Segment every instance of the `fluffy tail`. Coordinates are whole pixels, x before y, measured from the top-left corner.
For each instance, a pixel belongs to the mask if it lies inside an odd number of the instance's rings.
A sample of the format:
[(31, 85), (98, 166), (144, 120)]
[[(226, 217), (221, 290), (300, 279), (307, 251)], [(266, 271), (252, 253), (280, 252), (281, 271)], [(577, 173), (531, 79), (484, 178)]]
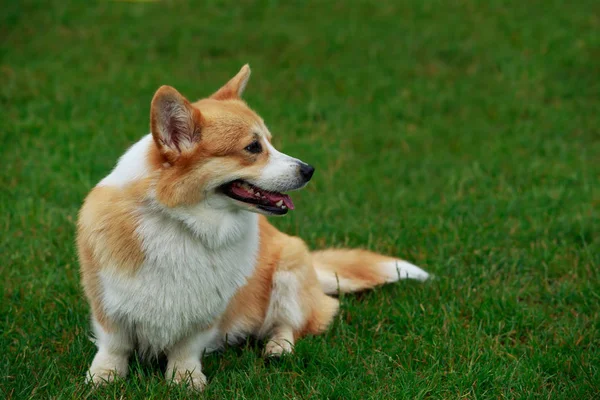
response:
[(353, 292), (371, 288), (381, 284), (393, 282), (403, 279), (415, 279), (423, 281), (429, 278), (429, 274), (420, 268), (405, 261), (381, 255), (364, 250), (332, 249), (312, 252), (313, 265), (316, 271), (318, 279), (324, 292), (330, 294)]

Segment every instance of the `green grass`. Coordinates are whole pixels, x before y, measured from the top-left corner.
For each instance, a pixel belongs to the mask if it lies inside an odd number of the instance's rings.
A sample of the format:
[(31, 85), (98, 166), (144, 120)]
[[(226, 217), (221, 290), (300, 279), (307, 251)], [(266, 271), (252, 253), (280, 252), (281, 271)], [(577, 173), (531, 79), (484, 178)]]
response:
[(205, 358), (206, 398), (518, 398), (589, 399), (600, 396), (600, 8), (596, 1), (435, 1), (293, 2), (210, 1), (202, 7), (179, 2), (3, 2), (0, 17), (0, 152), (3, 166), (0, 176), (0, 259), (2, 291), (0, 345), (0, 391), (6, 399), (47, 398), (186, 398), (186, 390), (165, 384), (159, 365), (133, 362), (129, 378), (93, 393), (82, 382), (95, 350), (89, 335), (89, 309), (80, 289), (73, 231), (78, 209), (88, 190), (107, 173), (127, 146), (149, 131), (149, 101), (158, 86), (169, 83), (191, 98), (209, 95), (248, 61), (254, 73), (247, 90), (246, 100), (265, 118), (280, 149), (315, 165), (318, 171), (308, 188), (294, 196), (298, 210), (273, 222), (283, 231), (303, 237), (312, 247), (355, 246), (403, 256), (438, 276), (429, 283), (404, 282), (343, 299), (341, 312), (327, 334), (300, 340), (295, 355), (276, 363), (260, 358), (260, 345), (253, 342)]

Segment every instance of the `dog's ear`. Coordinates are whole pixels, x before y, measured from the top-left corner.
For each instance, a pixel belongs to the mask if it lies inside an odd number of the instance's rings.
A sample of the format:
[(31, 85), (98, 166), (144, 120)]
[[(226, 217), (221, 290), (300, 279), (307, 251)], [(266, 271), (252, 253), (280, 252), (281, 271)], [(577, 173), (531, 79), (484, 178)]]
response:
[(210, 97), (217, 100), (235, 99), (241, 98), (250, 77), (251, 72), (250, 68), (248, 64), (245, 64), (241, 69), (234, 77)]
[(181, 95), (177, 90), (169, 86), (161, 86), (154, 95), (151, 105), (151, 129), (154, 140), (163, 155), (169, 162), (173, 162), (183, 153), (192, 150), (200, 140), (202, 124), (202, 116), (199, 110), (193, 107), (186, 98)]

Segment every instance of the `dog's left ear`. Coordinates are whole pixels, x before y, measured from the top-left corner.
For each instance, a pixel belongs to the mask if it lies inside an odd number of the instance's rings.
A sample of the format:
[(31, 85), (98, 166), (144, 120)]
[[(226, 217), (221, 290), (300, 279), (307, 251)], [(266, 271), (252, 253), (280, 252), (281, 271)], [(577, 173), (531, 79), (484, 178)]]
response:
[(241, 69), (234, 77), (210, 97), (217, 100), (236, 99), (241, 98), (250, 77), (251, 72), (250, 68), (248, 64), (245, 64)]
[(186, 98), (181, 95), (177, 90), (169, 86), (162, 86), (156, 92), (151, 104), (151, 129), (154, 140), (162, 155), (171, 163), (177, 160), (182, 153), (192, 151), (196, 146), (200, 140), (203, 118), (199, 110), (193, 107)]

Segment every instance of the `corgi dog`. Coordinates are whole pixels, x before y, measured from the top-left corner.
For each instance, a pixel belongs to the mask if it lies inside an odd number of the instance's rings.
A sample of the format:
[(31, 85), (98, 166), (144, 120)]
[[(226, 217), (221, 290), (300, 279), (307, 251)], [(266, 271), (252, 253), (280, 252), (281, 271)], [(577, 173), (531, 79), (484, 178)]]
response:
[(203, 353), (243, 339), (250, 335), (266, 341), (265, 356), (276, 356), (292, 352), (296, 339), (325, 330), (338, 310), (338, 300), (331, 296), (343, 292), (354, 292), (406, 278), (424, 280), (429, 277), (425, 271), (405, 261), (362, 250), (339, 249), (311, 252), (302, 240), (278, 231), (264, 216), (282, 216), (295, 208), (292, 199), (285, 193), (303, 188), (313, 176), (314, 168), (306, 163), (276, 150), (271, 143), (271, 134), (264, 122), (241, 98), (250, 75), (250, 68), (246, 64), (234, 77), (210, 97), (191, 103), (171, 86), (161, 86), (152, 99), (150, 117), (151, 133), (143, 137), (121, 157), (112, 172), (98, 183), (85, 199), (78, 218), (77, 242), (83, 289), (91, 307), (93, 331), (97, 352), (86, 375), (87, 382), (99, 384), (127, 375), (129, 356), (135, 348), (142, 354), (154, 355), (163, 354), (167, 357), (166, 378), (202, 391), (207, 381), (202, 371), (201, 357)]

